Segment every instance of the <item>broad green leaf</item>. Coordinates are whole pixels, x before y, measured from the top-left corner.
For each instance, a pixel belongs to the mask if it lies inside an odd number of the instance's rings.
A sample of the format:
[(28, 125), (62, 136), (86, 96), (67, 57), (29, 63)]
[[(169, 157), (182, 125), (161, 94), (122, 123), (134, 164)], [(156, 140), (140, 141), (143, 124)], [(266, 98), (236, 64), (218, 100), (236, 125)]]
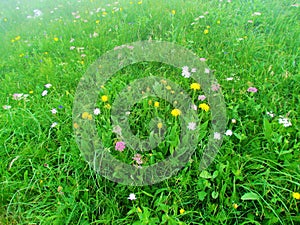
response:
[(250, 192), (246, 193), (240, 198), (243, 200), (258, 200), (259, 198), (259, 197), (256, 193)]

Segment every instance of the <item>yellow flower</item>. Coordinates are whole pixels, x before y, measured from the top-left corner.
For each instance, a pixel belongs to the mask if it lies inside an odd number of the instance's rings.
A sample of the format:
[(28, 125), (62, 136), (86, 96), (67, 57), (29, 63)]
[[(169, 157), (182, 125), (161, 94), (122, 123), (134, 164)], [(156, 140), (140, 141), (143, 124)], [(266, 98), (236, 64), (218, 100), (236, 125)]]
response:
[(190, 86), (191, 89), (196, 90), (200, 90), (200, 86), (201, 87), (199, 83), (192, 83)]
[(21, 39), (21, 37), (20, 36), (16, 36), (15, 39), (15, 41), (17, 41)]
[(56, 43), (59, 39), (56, 37), (54, 37), (53, 41), (54, 40)]
[(111, 105), (109, 104), (105, 104), (104, 108), (105, 107), (107, 109), (111, 109)]
[(139, 1), (138, 4), (142, 4), (142, 1)]
[(172, 15), (175, 15), (177, 13), (175, 12), (177, 11), (173, 10), (171, 11)]
[(104, 10), (102, 13), (103, 16), (106, 16), (107, 14), (106, 10), (105, 12)]
[(95, 21), (97, 25), (98, 24), (100, 23), (100, 20), (97, 20)]
[(158, 129), (160, 129), (164, 126), (163, 125), (160, 121), (157, 125)]
[(182, 214), (186, 211), (184, 209), (180, 209), (180, 214)]
[(203, 33), (206, 34), (210, 33), (209, 32), (208, 28), (207, 30), (206, 28)]
[(238, 206), (235, 202), (233, 205), (234, 210), (235, 209), (239, 208), (238, 207)]
[(73, 126), (75, 129), (78, 129), (79, 127), (80, 126), (76, 123), (74, 123)]
[(148, 103), (148, 105), (152, 105), (152, 100), (149, 100)]
[(199, 105), (199, 109), (200, 108), (205, 111), (207, 111), (205, 112), (209, 111), (210, 108), (209, 105), (205, 104), (207, 103), (203, 103)]
[(29, 94), (33, 94), (35, 92), (31, 90), (30, 92), (29, 90)]
[(300, 200), (300, 193), (298, 192), (293, 192), (292, 194), (293, 198), (298, 199), (296, 200)]
[(176, 117), (180, 115), (181, 115), (181, 111), (178, 109), (173, 109), (171, 112), (172, 116)]
[(142, 211), (140, 208), (141, 207), (138, 207), (137, 210), (140, 214)]
[(92, 115), (87, 112), (85, 112), (82, 114), (82, 118), (85, 119), (92, 120)]
[(168, 90), (171, 90), (171, 86), (167, 85), (169, 86), (166, 86), (167, 91)]
[(104, 95), (101, 97), (101, 99), (103, 102), (107, 102), (108, 100), (108, 96)]
[(158, 108), (160, 103), (156, 101), (154, 104), (154, 107)]
[(16, 41), (13, 39), (11, 39), (11, 42), (14, 43)]
[(19, 57), (24, 57), (24, 54), (22, 52), (20, 55), (19, 53)]

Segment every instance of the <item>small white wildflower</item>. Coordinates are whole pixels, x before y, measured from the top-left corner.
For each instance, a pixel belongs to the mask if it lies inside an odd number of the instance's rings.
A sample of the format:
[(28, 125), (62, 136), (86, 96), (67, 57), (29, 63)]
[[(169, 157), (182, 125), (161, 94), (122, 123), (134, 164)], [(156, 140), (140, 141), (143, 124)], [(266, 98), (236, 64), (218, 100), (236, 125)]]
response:
[(227, 130), (225, 133), (226, 136), (232, 136), (233, 132), (231, 130)]
[(44, 85), (46, 88), (49, 88), (53, 85), (49, 83)]
[(95, 108), (94, 111), (94, 115), (99, 115), (101, 112), (99, 108)]
[(134, 193), (131, 193), (128, 198), (128, 199), (132, 201), (132, 200), (136, 200), (137, 199)]
[(50, 110), (52, 114), (56, 114), (57, 113), (57, 109), (55, 108), (54, 108)]
[(51, 126), (51, 128), (53, 128), (59, 124), (57, 122), (53, 122)]
[(41, 95), (44, 96), (46, 96), (48, 93), (48, 91), (46, 90), (44, 90)]
[(218, 132), (214, 132), (214, 139), (219, 140), (221, 139), (221, 134)]

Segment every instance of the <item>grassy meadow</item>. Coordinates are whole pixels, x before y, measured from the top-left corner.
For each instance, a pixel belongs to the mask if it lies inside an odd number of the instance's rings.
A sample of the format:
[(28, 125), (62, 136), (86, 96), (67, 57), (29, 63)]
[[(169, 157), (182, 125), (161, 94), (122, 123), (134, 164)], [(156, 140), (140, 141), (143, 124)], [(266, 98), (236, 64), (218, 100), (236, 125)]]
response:
[[(300, 53), (300, 14), (299, 1), (287, 0), (226, 0), (196, 1), (176, 0), (165, 1), (135, 0), (105, 1), (89, 0), (59, 0), (49, 1), (37, 0), (11, 1), (1, 0), (0, 8), (0, 224), (155, 224), (267, 224), (300, 224)], [(117, 134), (116, 128), (111, 126), (110, 115), (115, 97), (132, 82), (150, 75), (161, 77), (167, 91), (176, 92), (166, 80), (171, 80), (184, 89), (192, 98), (200, 123), (200, 133), (197, 148), (186, 165), (172, 177), (156, 184), (144, 186), (127, 186), (109, 180), (96, 173), (84, 159), (74, 137), (74, 131), (79, 127), (72, 119), (73, 102), (78, 83), (89, 67), (102, 55), (116, 47), (142, 40), (166, 41), (175, 43), (193, 52), (213, 70), (226, 104), (227, 126), (222, 145), (213, 163), (204, 170), (198, 170), (203, 150), (207, 144), (211, 122), (210, 102), (199, 84), (183, 77), (181, 69), (155, 62), (144, 62), (128, 66), (119, 71), (104, 85), (99, 88), (99, 97), (94, 112), (81, 114), (83, 118), (95, 120), (100, 141), (114, 157), (125, 163), (143, 167), (157, 163), (171, 154), (178, 141), (180, 115), (173, 104), (157, 97), (150, 97), (138, 100), (128, 114), (131, 133), (142, 140), (151, 135), (150, 126), (160, 130), (162, 126), (166, 127), (165, 137), (160, 145), (151, 151), (138, 152)], [(151, 119), (160, 116), (164, 123)], [(194, 124), (189, 124), (188, 130), (194, 130)]]

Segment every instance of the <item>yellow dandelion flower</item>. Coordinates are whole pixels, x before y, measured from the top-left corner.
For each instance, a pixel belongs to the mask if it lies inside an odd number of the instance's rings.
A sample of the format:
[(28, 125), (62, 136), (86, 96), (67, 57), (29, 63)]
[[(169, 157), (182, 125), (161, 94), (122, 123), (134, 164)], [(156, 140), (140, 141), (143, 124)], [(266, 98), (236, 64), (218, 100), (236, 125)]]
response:
[(158, 108), (160, 104), (160, 103), (156, 101), (154, 104), (154, 107)]
[(203, 32), (204, 34), (208, 34), (209, 32), (208, 28), (207, 30), (206, 28)]
[(163, 125), (160, 121), (157, 125), (158, 129), (160, 129), (164, 126)]
[(235, 202), (233, 205), (234, 210), (235, 209), (239, 208), (238, 207), (238, 206)]
[(169, 86), (166, 86), (167, 91), (168, 90), (171, 90), (172, 89), (171, 86), (167, 85)]
[(184, 209), (180, 209), (179, 213), (180, 211), (180, 214), (182, 214), (186, 211)]
[(97, 20), (95, 21), (97, 25), (98, 24), (100, 23), (100, 20)]
[(175, 15), (176, 14), (176, 10), (172, 10), (171, 13), (173, 15)]
[(22, 52), (20, 55), (19, 53), (19, 57), (24, 57), (24, 54)]
[(108, 96), (104, 95), (101, 97), (101, 99), (103, 102), (107, 102), (108, 100)]
[(199, 83), (192, 83), (190, 86), (191, 89), (196, 90), (200, 90), (200, 86), (201, 87)]
[(141, 213), (142, 211), (139, 206), (137, 209), (138, 213)]
[(294, 198), (298, 200), (300, 200), (300, 193), (297, 192), (293, 192), (292, 194), (293, 198)]
[(80, 126), (76, 123), (74, 123), (73, 126), (75, 129), (78, 129), (79, 127)]
[[(107, 14), (106, 10), (105, 12), (104, 10), (102, 13), (103, 16), (106, 16)], [(100, 21), (99, 20), (99, 22), (100, 22)]]
[(35, 92), (31, 90), (30, 89), (29, 94), (33, 94)]
[(180, 115), (181, 115), (181, 111), (178, 109), (173, 109), (171, 112), (172, 116), (176, 117)]
[(14, 43), (16, 41), (13, 39), (11, 39), (11, 42)]
[(16, 36), (15, 39), (15, 41), (17, 41), (21, 39), (21, 37), (20, 36)]
[(57, 37), (54, 37), (53, 39), (56, 43), (59, 39)]
[(89, 113), (88, 112), (84, 112), (83, 114), (82, 112), (82, 118), (84, 119), (88, 119), (89, 115)]
[(163, 79), (161, 81), (162, 84), (167, 84), (167, 81)]
[(87, 118), (88, 120), (92, 120), (92, 115), (90, 114), (88, 114)]
[(142, 1), (139, 1), (138, 4), (142, 4)]
[(200, 108), (205, 111), (208, 112), (210, 108), (209, 105), (205, 104), (207, 103), (203, 103), (199, 105), (199, 109)]

